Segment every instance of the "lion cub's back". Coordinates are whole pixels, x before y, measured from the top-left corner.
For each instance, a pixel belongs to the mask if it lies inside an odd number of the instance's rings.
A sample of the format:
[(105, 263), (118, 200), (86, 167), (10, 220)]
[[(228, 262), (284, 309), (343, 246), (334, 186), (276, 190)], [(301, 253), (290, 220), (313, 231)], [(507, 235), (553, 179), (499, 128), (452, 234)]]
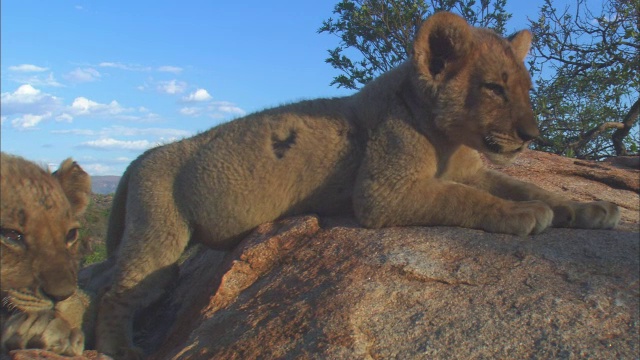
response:
[[(184, 193), (189, 193), (188, 208), (199, 224), (212, 229), (232, 229), (220, 237), (234, 236), (238, 229), (250, 228), (283, 215), (304, 212), (339, 212), (350, 206), (351, 191), (362, 152), (363, 145), (360, 136), (342, 112), (323, 111), (321, 106), (315, 111), (301, 111), (299, 103), (280, 108), (264, 111), (213, 129), (211, 137), (185, 166), (178, 185)], [(221, 220), (232, 223), (220, 224)]]

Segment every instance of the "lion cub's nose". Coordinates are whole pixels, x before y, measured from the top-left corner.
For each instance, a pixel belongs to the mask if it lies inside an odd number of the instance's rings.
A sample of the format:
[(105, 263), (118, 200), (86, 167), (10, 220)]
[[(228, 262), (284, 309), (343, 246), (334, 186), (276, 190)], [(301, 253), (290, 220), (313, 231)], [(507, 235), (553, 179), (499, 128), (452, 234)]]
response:
[(525, 142), (530, 141), (536, 138), (540, 135), (538, 127), (535, 125), (531, 125), (527, 126), (519, 126), (516, 130), (517, 136)]
[(65, 274), (65, 272), (52, 272), (43, 277), (43, 283), (40, 287), (45, 294), (53, 300), (57, 301), (61, 301), (66, 299), (72, 295), (75, 294), (77, 287), (75, 279), (71, 274)]
[(65, 300), (71, 296), (75, 293), (75, 287), (72, 292), (66, 291), (58, 291), (50, 292), (44, 291), (45, 294), (49, 297), (56, 302), (59, 302)]

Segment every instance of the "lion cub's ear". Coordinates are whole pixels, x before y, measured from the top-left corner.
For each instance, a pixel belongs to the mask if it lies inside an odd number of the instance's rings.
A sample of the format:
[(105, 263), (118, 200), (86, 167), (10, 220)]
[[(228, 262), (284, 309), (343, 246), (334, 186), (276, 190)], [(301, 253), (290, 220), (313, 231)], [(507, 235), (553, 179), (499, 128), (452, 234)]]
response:
[(463, 60), (471, 50), (472, 46), (472, 29), (463, 18), (458, 15), (447, 12), (438, 12), (427, 19), (422, 25), (414, 42), (414, 62), (421, 74), (429, 79), (436, 80), (442, 78), (441, 74), (452, 73), (456, 71), (462, 64)]
[(70, 158), (63, 161), (58, 170), (52, 174), (59, 182), (72, 207), (74, 214), (78, 216), (83, 214), (90, 201), (91, 187), (91, 180), (89, 175), (75, 162)]
[(523, 61), (527, 55), (530, 49), (532, 38), (532, 33), (527, 30), (522, 30), (510, 36), (508, 39), (510, 42), (514, 52), (517, 58)]

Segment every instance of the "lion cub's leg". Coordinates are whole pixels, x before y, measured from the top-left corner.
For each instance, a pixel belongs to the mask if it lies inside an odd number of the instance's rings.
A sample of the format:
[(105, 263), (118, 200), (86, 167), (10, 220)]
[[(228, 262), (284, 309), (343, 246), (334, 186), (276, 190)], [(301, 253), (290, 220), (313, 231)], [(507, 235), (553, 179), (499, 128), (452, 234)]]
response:
[(484, 189), (501, 198), (518, 201), (525, 201), (538, 200), (546, 203), (554, 210), (553, 227), (569, 227), (591, 229), (610, 229), (616, 226), (620, 219), (620, 212), (616, 204), (604, 201), (582, 203), (571, 201), (560, 195), (554, 194), (531, 184), (514, 179), (506, 175), (492, 170), (483, 169), (477, 178), (477, 186)]
[[(113, 285), (103, 296), (99, 307), (96, 334), (97, 350), (118, 359), (139, 359), (143, 357), (142, 351), (133, 345), (132, 336), (132, 321), (135, 310), (152, 302), (163, 294), (165, 286), (173, 280), (177, 274), (174, 265), (186, 247), (190, 234), (186, 222), (177, 215), (177, 211), (172, 211), (172, 207), (163, 207), (155, 203), (150, 209), (151, 214), (146, 213), (148, 220), (142, 223), (139, 216), (135, 222), (129, 218), (118, 253)], [(139, 210), (136, 214), (141, 215), (143, 210)]]
[(434, 179), (425, 179), (417, 182), (396, 184), (400, 187), (383, 186), (379, 183), (361, 190), (355, 201), (355, 212), (358, 219), (363, 225), (370, 227), (401, 226), (407, 225), (456, 226), (479, 229), (491, 232), (525, 235), (538, 233), (549, 227), (554, 213), (547, 205), (540, 201), (516, 202), (503, 200), (488, 193), (466, 185)]
[[(541, 232), (550, 225), (553, 215), (551, 208), (541, 201), (515, 202), (497, 197), (482, 189), (445, 179), (438, 175), (439, 166), (443, 168), (462, 168), (459, 172), (473, 171), (483, 165), (477, 156), (471, 157), (465, 161), (457, 160), (452, 156), (450, 160), (440, 160), (434, 147), (426, 138), (402, 121), (390, 120), (380, 126), (367, 145), (367, 150), (354, 187), (354, 212), (359, 221), (365, 226), (374, 227), (413, 225), (431, 225), (458, 226), (495, 232), (522, 235)], [(446, 164), (437, 163), (442, 161)]]

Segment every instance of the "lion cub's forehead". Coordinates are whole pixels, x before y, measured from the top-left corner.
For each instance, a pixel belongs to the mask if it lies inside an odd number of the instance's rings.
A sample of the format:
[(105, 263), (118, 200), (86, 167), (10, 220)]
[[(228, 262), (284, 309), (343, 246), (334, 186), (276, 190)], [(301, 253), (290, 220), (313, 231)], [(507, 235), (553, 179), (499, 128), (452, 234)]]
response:
[(29, 178), (20, 180), (21, 184), (26, 195), (31, 197), (40, 206), (47, 210), (54, 208), (69, 207), (68, 201), (61, 188), (58, 182), (49, 176), (47, 176), (40, 179), (35, 179)]
[[(3, 179), (3, 186), (8, 186), (5, 188), (11, 188), (10, 192), (3, 193), (2, 198), (2, 218), (3, 226), (13, 226), (18, 225), (22, 227), (31, 221), (40, 217), (44, 217), (51, 221), (57, 222), (67, 219), (72, 219), (72, 214), (70, 205), (60, 186), (54, 178), (50, 176), (40, 176), (35, 178), (29, 177), (15, 178), (8, 182)], [(18, 204), (19, 209), (6, 208), (5, 204)]]
[(510, 84), (517, 83), (518, 86), (528, 90), (531, 86), (530, 76), (522, 60), (517, 58), (509, 41), (501, 37), (492, 31), (484, 29), (477, 29), (481, 31), (476, 32), (477, 53), (476, 68), (483, 69), (484, 81), (490, 81), (498, 83)]

